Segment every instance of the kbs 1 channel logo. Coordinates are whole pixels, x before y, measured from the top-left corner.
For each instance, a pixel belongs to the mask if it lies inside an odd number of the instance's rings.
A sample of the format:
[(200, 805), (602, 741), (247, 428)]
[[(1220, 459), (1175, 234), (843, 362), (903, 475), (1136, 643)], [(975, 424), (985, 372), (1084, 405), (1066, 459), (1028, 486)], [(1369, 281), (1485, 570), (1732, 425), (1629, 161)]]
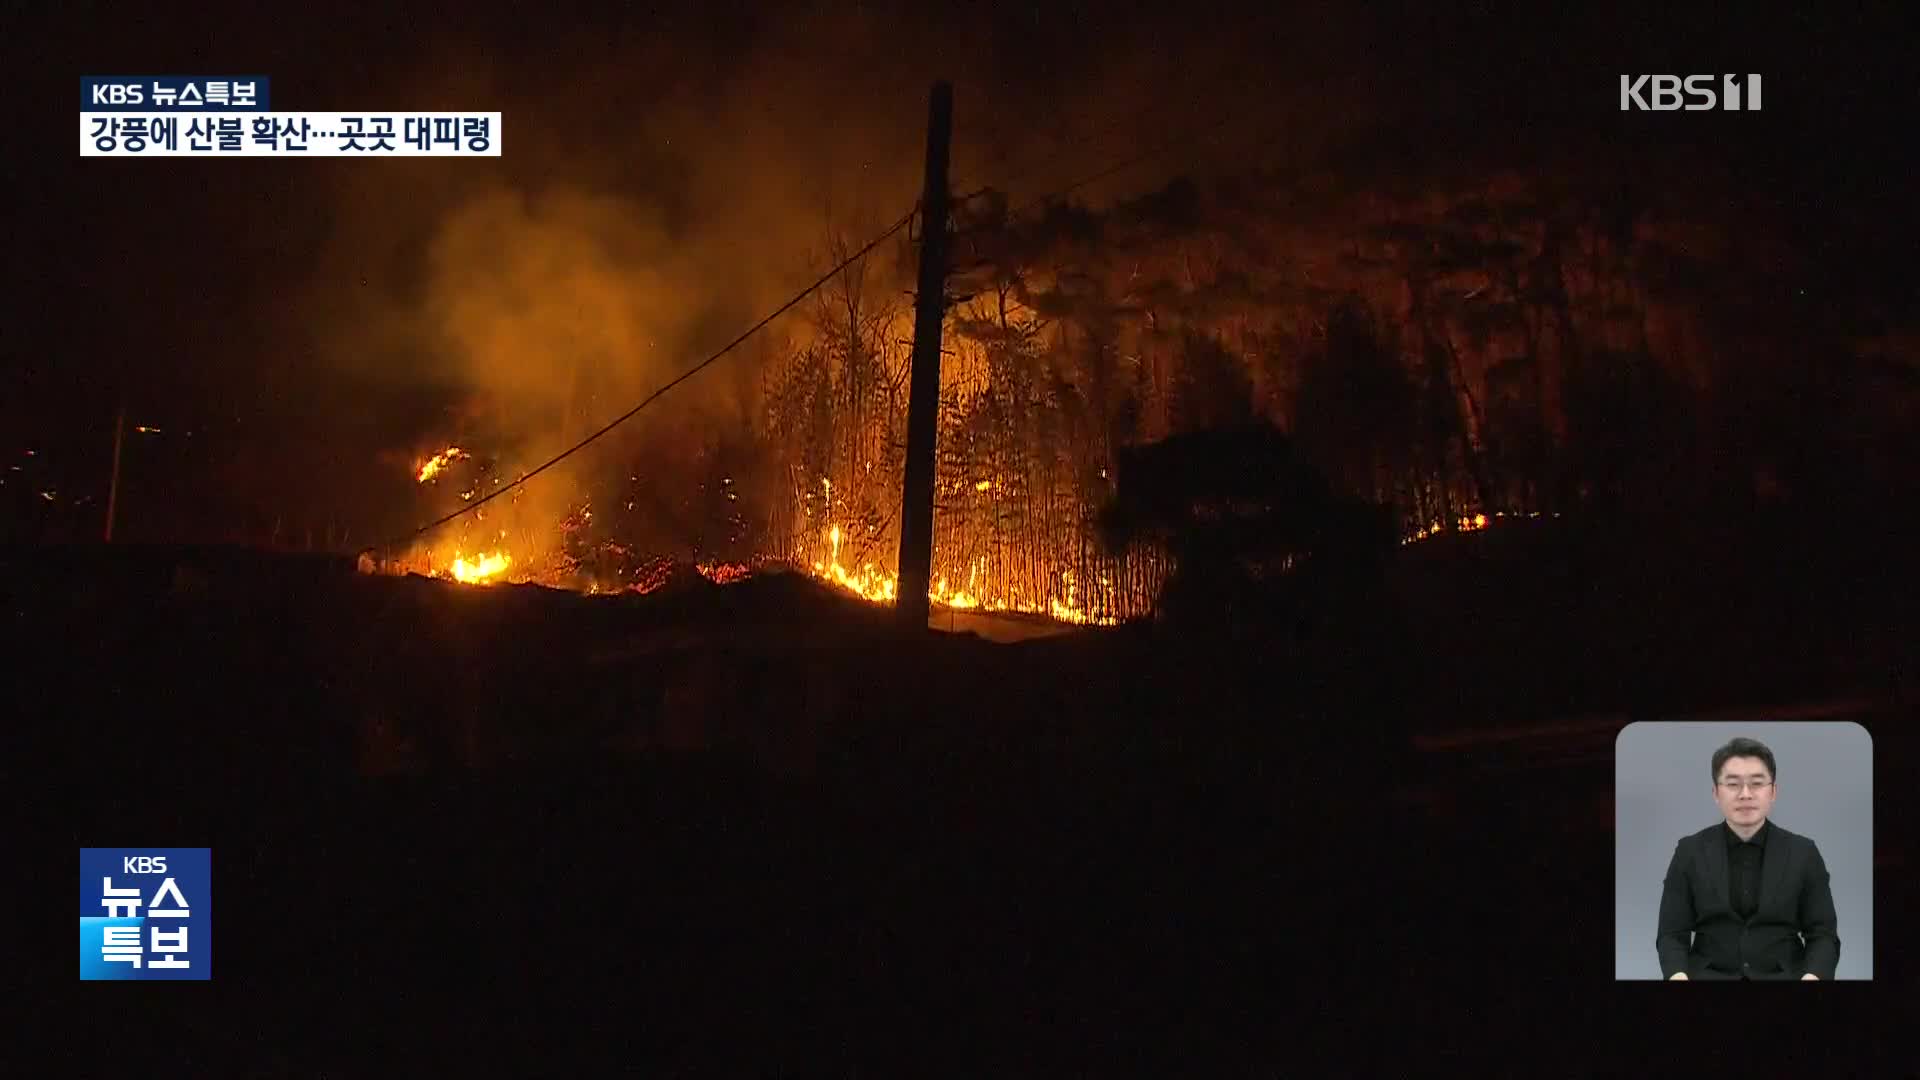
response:
[(1619, 75), (1619, 98), (1621, 111), (1761, 111), (1763, 79), (1760, 74), (1692, 75), (1642, 75)]
[(82, 76), (79, 149), (81, 157), (501, 157), (501, 112), (424, 112), (399, 110), (346, 112), (278, 112), (271, 109), (267, 76)]
[(210, 980), (212, 963), (211, 851), (207, 848), (81, 848), (80, 855), (80, 980)]

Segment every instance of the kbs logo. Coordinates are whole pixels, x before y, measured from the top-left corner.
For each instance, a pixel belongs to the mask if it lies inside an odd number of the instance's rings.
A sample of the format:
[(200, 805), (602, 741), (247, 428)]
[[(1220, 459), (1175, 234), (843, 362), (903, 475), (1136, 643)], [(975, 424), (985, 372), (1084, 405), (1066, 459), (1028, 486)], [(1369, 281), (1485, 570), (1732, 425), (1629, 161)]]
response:
[(1705, 111), (1717, 109), (1728, 111), (1761, 111), (1762, 77), (1758, 74), (1739, 75), (1728, 74), (1723, 76), (1705, 75), (1676, 76), (1662, 75), (1620, 76), (1620, 107), (1622, 111)]
[(80, 848), (80, 978), (84, 980), (206, 980), (211, 978), (212, 920), (210, 849), (131, 849)]
[(90, 92), (90, 103), (95, 106), (104, 105), (140, 105), (145, 103), (145, 91), (141, 84), (103, 84), (97, 83), (87, 88)]

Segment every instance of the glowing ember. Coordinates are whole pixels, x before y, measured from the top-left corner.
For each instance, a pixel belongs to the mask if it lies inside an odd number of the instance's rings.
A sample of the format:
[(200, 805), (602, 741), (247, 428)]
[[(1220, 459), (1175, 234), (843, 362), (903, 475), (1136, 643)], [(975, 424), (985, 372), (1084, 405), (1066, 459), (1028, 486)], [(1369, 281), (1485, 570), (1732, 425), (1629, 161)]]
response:
[(696, 566), (697, 571), (716, 584), (726, 585), (744, 579), (752, 574), (752, 568), (744, 564), (736, 563), (703, 563)]
[(424, 461), (419, 467), (416, 482), (425, 483), (433, 479), (449, 465), (455, 461), (467, 459), (470, 455), (457, 446), (450, 446), (445, 450)]
[[(1469, 517), (1463, 516), (1456, 519), (1454, 530), (1461, 532), (1481, 531), (1488, 528), (1496, 518), (1500, 520), (1525, 518), (1538, 519), (1543, 515), (1537, 511), (1524, 513), (1518, 512), (1495, 511), (1491, 518), (1486, 513), (1477, 513)], [(1441, 522), (1435, 521), (1428, 527), (1422, 527), (1401, 539), (1401, 545), (1414, 543), (1437, 536), (1446, 531)], [(1560, 514), (1554, 513), (1550, 517), (1558, 518)]]
[(503, 552), (487, 553), (469, 561), (457, 553), (451, 567), (452, 576), (459, 582), (470, 584), (486, 583), (504, 572), (511, 564), (511, 557)]

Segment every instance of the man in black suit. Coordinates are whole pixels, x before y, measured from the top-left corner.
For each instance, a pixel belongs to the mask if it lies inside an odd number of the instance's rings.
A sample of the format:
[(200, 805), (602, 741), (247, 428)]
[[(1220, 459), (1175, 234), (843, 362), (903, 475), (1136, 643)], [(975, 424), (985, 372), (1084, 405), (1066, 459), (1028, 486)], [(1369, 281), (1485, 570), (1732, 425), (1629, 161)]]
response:
[(1656, 943), (1663, 976), (1670, 980), (1832, 980), (1841, 949), (1827, 870), (1815, 842), (1767, 821), (1778, 791), (1774, 755), (1763, 743), (1737, 737), (1715, 752), (1712, 760), (1713, 794), (1725, 822), (1680, 839), (1665, 877)]

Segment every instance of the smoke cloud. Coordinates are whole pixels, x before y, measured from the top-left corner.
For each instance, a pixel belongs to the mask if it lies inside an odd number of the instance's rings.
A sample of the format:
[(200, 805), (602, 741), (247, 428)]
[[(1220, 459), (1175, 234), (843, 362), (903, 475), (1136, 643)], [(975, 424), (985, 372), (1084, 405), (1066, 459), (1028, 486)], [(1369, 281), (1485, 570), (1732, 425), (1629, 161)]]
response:
[[(289, 329), (309, 339), (317, 377), (352, 385), (360, 395), (419, 406), (382, 438), (378, 468), (407, 473), (432, 450), (460, 441), (528, 468), (616, 416), (726, 342), (826, 269), (832, 245), (857, 246), (908, 212), (921, 188), (928, 86), (936, 73), (955, 82), (954, 188), (1007, 187), (1016, 203), (1149, 148), (1175, 143), (1176, 149), (1074, 193), (1088, 202), (1137, 193), (1179, 172), (1297, 154), (1363, 114), (1362, 98), (1324, 58), (1360, 28), (1283, 20), (1295, 33), (1235, 20), (1159, 19), (1092, 26), (1060, 13), (935, 24), (850, 10), (765, 23), (721, 15), (697, 30), (667, 23), (490, 51), (454, 44), (348, 96), (378, 107), (503, 110), (501, 160), (399, 160), (316, 171), (331, 222)], [(537, 481), (540, 502), (557, 512), (591, 476), (628, 470), (621, 450), (659, 430), (741, 427), (752, 414), (760, 375), (753, 358), (810, 332), (801, 307), (740, 351), (673, 392), (619, 434)], [(904, 237), (874, 254), (909, 289)], [(1326, 110), (1328, 92), (1344, 95), (1337, 116)]]

